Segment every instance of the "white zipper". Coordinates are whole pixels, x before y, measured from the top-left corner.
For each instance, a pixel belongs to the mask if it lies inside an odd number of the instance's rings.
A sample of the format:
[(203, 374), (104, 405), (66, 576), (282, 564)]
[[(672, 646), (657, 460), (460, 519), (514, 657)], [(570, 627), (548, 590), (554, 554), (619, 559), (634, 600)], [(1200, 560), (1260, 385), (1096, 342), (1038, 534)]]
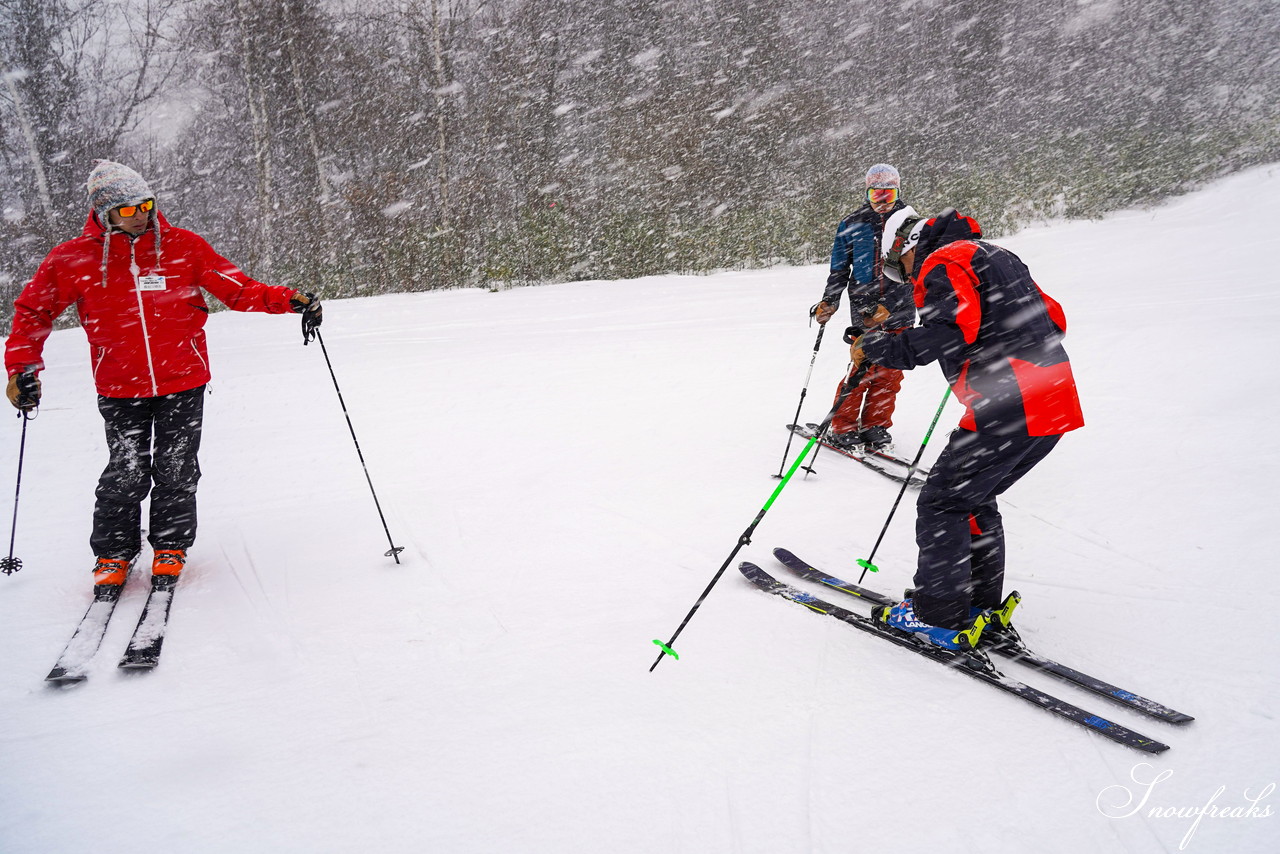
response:
[(135, 246), (135, 240), (129, 239), (130, 251), (130, 271), (134, 282), (145, 349), (152, 388), (154, 398), (159, 396), (149, 337), (149, 333), (145, 317), (145, 309), (139, 280), (140, 270), (136, 261)]

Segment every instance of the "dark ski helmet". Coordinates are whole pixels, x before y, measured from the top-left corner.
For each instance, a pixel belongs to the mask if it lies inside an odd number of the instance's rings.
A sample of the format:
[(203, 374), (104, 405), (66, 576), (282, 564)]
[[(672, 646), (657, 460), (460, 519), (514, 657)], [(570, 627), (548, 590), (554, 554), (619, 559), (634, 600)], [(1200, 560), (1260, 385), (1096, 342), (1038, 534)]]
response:
[(910, 272), (904, 269), (901, 260), (901, 256), (912, 250), (918, 243), (927, 218), (920, 215), (911, 207), (907, 206), (893, 213), (886, 222), (882, 237), (881, 248), (884, 275), (896, 282), (904, 283), (908, 280)]

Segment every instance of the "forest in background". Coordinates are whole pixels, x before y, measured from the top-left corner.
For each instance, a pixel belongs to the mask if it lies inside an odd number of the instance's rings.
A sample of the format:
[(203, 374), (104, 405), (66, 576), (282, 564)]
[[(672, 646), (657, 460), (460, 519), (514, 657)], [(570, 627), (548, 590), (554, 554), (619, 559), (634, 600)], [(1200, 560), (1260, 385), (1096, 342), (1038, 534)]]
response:
[(1160, 199), (1246, 166), (1280, 159), (1280, 4), (1270, 0), (1077, 0), (1054, 4), (1028, 0), (624, 0), (0, 0), (0, 332), (6, 331), (14, 297), (52, 246), (78, 233), (88, 212), (83, 185), (95, 157), (121, 160), (147, 176), (171, 222), (196, 230), (253, 277), (337, 297), (455, 287), (489, 287), (825, 260), (837, 220), (861, 203), (863, 173), (875, 161), (899, 166), (906, 200), (927, 213), (951, 205), (976, 217), (993, 237), (1041, 217), (1085, 217)]

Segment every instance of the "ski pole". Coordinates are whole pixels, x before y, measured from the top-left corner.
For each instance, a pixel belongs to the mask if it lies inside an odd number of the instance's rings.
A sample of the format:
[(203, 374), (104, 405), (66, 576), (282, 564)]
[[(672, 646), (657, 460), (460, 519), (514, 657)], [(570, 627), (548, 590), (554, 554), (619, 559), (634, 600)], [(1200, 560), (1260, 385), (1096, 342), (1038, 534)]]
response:
[[(800, 414), (814, 367), (826, 326), (825, 324), (820, 324), (820, 328), (816, 338), (811, 359), (806, 376), (795, 415), (791, 423), (795, 426), (799, 424)], [(795, 435), (794, 431), (790, 431), (779, 472), (773, 478), (782, 478), (792, 441)]]
[(396, 564), (400, 563), (398, 555), (404, 548), (394, 544), (381, 507), (349, 415), (322, 337), (318, 328), (309, 330), (319, 342), (343, 412), (367, 481), (369, 485), (377, 511), (391, 548), (384, 555), (394, 557)]
[[(867, 330), (863, 330), (856, 335), (852, 334), (858, 329), (852, 326), (847, 328), (842, 339), (848, 344), (853, 345), (855, 342)], [(864, 362), (864, 367), (858, 372), (859, 380), (847, 391), (842, 391), (841, 401), (854, 389), (860, 384), (861, 380), (865, 375), (870, 366)], [(821, 449), (821, 443), (818, 448), (814, 453), (809, 466), (805, 467), (805, 479), (810, 474), (816, 473), (815, 465), (817, 456)], [(832, 418), (829, 416), (822, 426), (822, 431), (819, 435), (819, 441), (824, 436)], [(839, 404), (835, 409), (839, 410)]]
[(870, 365), (865, 363), (847, 379), (835, 405), (825, 418), (816, 434), (810, 438), (788, 471), (754, 519), (740, 537), (737, 544), (716, 573), (671, 637), (665, 644), (658, 639), (652, 640), (661, 650), (658, 657), (650, 668), (650, 673), (668, 655), (678, 659), (678, 655), (673, 648), (674, 643), (741, 549), (750, 543), (751, 536), (807, 455), (817, 442), (849, 394), (861, 381)]
[(875, 572), (880, 571), (872, 562), (909, 483), (916, 470), (925, 449), (937, 424), (951, 392), (950, 386), (944, 393), (943, 397), (920, 446), (909, 468), (898, 494), (869, 556), (865, 559), (858, 559), (857, 563), (863, 570), (858, 582), (860, 584), (868, 571)]
[(23, 464), (25, 453), (25, 445), (27, 422), (35, 417), (29, 412), (24, 410), (18, 414), (23, 419), (20, 442), (11, 534), (8, 558), (0, 559), (0, 571), (9, 576), (23, 567), (21, 559), (14, 557), (14, 549)]
[(856, 374), (857, 380), (846, 388), (842, 389), (836, 406), (823, 423), (817, 433), (819, 444), (808, 466), (804, 466), (805, 478), (810, 474), (816, 473), (815, 467), (818, 454), (822, 446), (821, 441), (824, 437), (835, 414), (848, 396), (861, 382), (870, 367), (865, 361)]

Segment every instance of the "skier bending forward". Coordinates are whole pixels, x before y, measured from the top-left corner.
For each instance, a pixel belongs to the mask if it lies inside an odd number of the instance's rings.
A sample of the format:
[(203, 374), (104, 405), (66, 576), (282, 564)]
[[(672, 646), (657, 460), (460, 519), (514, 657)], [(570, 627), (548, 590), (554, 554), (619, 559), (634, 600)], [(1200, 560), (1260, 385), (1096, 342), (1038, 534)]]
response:
[(1061, 344), (1067, 323), (1060, 305), (1040, 290), (1024, 263), (1010, 251), (981, 239), (981, 229), (975, 221), (950, 209), (930, 219), (907, 207), (887, 220), (882, 241), (885, 276), (911, 282), (921, 324), (896, 334), (873, 330), (855, 341), (850, 351), (856, 367), (861, 361), (905, 371), (936, 360), (966, 411), (919, 494), (916, 538), (919, 551), (914, 591), (902, 603), (876, 610), (876, 618), (897, 629), (918, 634), (940, 647), (956, 650), (978, 646), (984, 628), (994, 620), (993, 635), (1008, 625), (1016, 598), (1002, 599), (1005, 555), (1004, 534), (996, 498), (1045, 458), (1064, 434), (1084, 424), (1068, 356)]

